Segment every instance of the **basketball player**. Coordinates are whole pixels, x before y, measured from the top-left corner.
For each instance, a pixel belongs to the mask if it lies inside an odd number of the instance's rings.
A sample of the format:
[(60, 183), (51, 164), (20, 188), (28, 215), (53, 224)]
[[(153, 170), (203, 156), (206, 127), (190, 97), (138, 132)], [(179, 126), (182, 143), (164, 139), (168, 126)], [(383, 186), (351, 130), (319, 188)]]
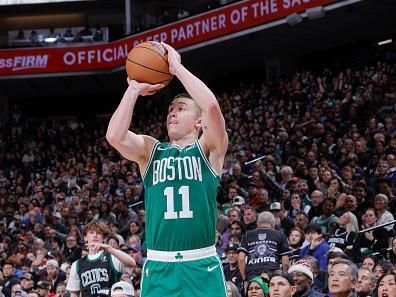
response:
[(138, 163), (144, 179), (146, 214), (146, 224), (147, 258), (142, 273), (142, 297), (170, 296), (207, 297), (223, 297), (227, 296), (221, 263), (215, 251), (216, 203), (216, 194), (228, 142), (224, 119), (215, 96), (208, 87), (181, 64), (180, 56), (171, 46), (162, 43), (168, 52), (169, 71), (180, 80), (189, 94), (177, 95), (168, 107), (167, 126), (169, 142), (161, 142), (147, 135), (138, 135), (128, 130), (131, 123), (133, 110), (138, 97), (154, 93), (161, 85), (149, 85), (131, 80), (120, 104), (110, 120), (106, 136), (109, 142), (126, 158)]
[(121, 251), (103, 243), (104, 239), (108, 233), (106, 224), (98, 220), (94, 220), (85, 225), (83, 232), (84, 234), (84, 240), (87, 244), (88, 254), (82, 258), (74, 262), (71, 267), (70, 274), (66, 289), (71, 292), (71, 297), (78, 297), (80, 292), (82, 297), (85, 297), (98, 294), (102, 290), (109, 290), (114, 283), (119, 281), (125, 267), (132, 267), (137, 265), (132, 257)]

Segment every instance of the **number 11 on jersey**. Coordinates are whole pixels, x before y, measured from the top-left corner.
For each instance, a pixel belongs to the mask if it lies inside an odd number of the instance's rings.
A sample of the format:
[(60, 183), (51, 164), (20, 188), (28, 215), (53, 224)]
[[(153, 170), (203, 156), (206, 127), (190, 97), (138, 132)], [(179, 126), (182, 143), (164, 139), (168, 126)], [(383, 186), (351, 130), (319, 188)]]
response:
[(166, 212), (164, 214), (164, 219), (168, 219), (189, 218), (193, 218), (193, 211), (190, 210), (189, 190), (189, 186), (181, 186), (178, 190), (178, 195), (177, 196), (181, 195), (182, 203), (182, 210), (177, 212), (175, 210), (175, 194), (174, 196), (175, 191), (174, 187), (166, 187), (164, 190), (164, 194), (166, 198), (167, 208)]

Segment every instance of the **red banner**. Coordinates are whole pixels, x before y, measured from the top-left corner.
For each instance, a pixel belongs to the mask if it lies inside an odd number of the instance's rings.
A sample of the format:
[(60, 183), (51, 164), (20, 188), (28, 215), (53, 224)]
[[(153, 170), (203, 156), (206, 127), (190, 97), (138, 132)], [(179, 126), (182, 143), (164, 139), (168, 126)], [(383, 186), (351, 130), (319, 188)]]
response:
[(63, 74), (85, 71), (110, 70), (124, 65), (127, 55), (134, 45), (147, 40), (163, 41), (179, 49), (230, 34), (258, 26), (285, 17), (294, 12), (301, 12), (309, 8), (331, 4), (337, 0), (266, 0), (256, 1), (252, 0), (240, 2), (185, 19), (171, 24), (160, 27), (110, 43), (97, 45), (56, 47), (15, 49), (0, 50), (0, 76), (33, 75), (39, 75), (52, 73)]

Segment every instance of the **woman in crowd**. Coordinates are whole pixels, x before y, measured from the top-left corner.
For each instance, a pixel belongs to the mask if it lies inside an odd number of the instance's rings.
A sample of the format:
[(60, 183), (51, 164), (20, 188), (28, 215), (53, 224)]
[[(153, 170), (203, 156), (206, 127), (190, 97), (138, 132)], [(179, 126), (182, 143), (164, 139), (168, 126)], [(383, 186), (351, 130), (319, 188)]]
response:
[(382, 297), (388, 296), (386, 297), (396, 296), (396, 274), (395, 272), (391, 272), (381, 276), (381, 277), (377, 282), (377, 286), (375, 291), (377, 292), (377, 296)]
[(114, 213), (112, 212), (110, 207), (107, 202), (101, 202), (100, 204), (99, 215), (99, 219), (107, 222), (108, 224), (117, 222), (116, 221), (116, 217)]
[(331, 247), (337, 247), (345, 251), (346, 249), (351, 250), (355, 240), (358, 231), (359, 231), (357, 218), (353, 213), (349, 212), (344, 212), (337, 220), (339, 228), (336, 229), (334, 233), (329, 236), (328, 242)]
[[(378, 252), (383, 253), (388, 248), (389, 242), (389, 235), (388, 231), (384, 228), (379, 228), (372, 231), (366, 232), (359, 234), (357, 241), (359, 247), (364, 249), (368, 249), (373, 252)], [(368, 208), (364, 214), (364, 224), (362, 228), (363, 229), (374, 227), (377, 225), (377, 218), (376, 211), (372, 208)]]
[(247, 297), (264, 297), (268, 295), (269, 291), (268, 285), (267, 284), (260, 275), (256, 277), (252, 278), (249, 282), (247, 290)]
[(389, 272), (393, 269), (393, 265), (389, 261), (381, 259), (377, 261), (374, 267), (373, 272), (377, 279), (380, 279), (381, 276)]
[(311, 207), (308, 205), (304, 205), (304, 204), (299, 194), (297, 193), (293, 193), (290, 198), (291, 202), (291, 209), (287, 211), (286, 212), (286, 216), (289, 217), (294, 220), (295, 217), (298, 212), (302, 211), (306, 213), (308, 213)]
[(362, 267), (364, 267), (370, 270), (371, 271), (373, 271), (375, 264), (375, 259), (371, 256), (366, 256), (365, 258), (364, 256), (362, 263)]
[(120, 246), (118, 238), (115, 236), (110, 236), (106, 241), (107, 244), (112, 247), (116, 249), (119, 249)]

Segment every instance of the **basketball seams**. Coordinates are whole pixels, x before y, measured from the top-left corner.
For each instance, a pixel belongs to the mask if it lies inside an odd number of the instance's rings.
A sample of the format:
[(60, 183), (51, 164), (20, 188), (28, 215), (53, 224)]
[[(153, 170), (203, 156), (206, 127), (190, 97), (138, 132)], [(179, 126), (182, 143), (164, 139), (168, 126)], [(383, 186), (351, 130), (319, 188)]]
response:
[(168, 75), (173, 76), (172, 74), (167, 72), (163, 72), (159, 70), (154, 69), (150, 67), (143, 65), (132, 60), (128, 58), (127, 60), (130, 62), (145, 68), (159, 73)]
[(151, 48), (145, 46), (139, 45), (134, 48), (142, 48), (147, 49), (155, 53), (163, 59), (168, 65), (169, 66), (168, 60), (163, 56), (159, 53)]

